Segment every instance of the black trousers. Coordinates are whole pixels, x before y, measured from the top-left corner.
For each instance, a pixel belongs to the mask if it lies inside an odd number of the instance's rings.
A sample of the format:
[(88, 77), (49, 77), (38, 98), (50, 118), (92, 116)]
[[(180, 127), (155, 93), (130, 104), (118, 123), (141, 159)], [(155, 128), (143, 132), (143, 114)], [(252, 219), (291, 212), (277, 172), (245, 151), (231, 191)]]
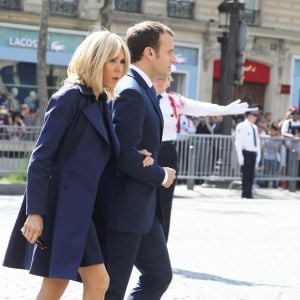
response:
[[(162, 225), (166, 241), (168, 240), (170, 225), (172, 205), (174, 192), (176, 184), (176, 179), (173, 183), (169, 188), (165, 188), (161, 186), (159, 189), (159, 197), (162, 211), (163, 215), (163, 221)], [(165, 167), (169, 167), (175, 169), (177, 172), (178, 166), (178, 157), (175, 145), (175, 142), (163, 142), (162, 145), (159, 156), (159, 165)]]
[(249, 151), (243, 150), (244, 161), (244, 165), (242, 167), (242, 198), (253, 198), (252, 192), (252, 188), (254, 180), (255, 172), (256, 157), (257, 153)]
[(141, 274), (138, 282), (136, 286), (131, 292), (127, 299), (130, 300), (159, 300), (167, 289), (172, 279), (172, 270), (167, 247), (161, 225), (157, 218), (155, 218), (151, 231), (145, 234), (121, 232), (117, 231), (110, 231), (109, 236), (109, 242), (108, 271), (110, 278), (110, 286), (105, 296), (105, 300), (123, 300), (133, 267), (134, 266), (139, 270)]

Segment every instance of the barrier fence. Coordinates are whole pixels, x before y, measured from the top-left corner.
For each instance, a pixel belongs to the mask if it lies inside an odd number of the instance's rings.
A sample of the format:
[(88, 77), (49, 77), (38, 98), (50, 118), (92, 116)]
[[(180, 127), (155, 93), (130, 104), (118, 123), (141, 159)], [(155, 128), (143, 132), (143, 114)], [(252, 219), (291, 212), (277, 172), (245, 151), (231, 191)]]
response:
[[(176, 143), (179, 159), (179, 169), (177, 175), (178, 179), (199, 180), (232, 182), (240, 180), (241, 175), (234, 144), (234, 136), (214, 135), (195, 134), (193, 135), (179, 135)], [(258, 168), (256, 171), (256, 180), (263, 184), (270, 184), (278, 185), (278, 181), (287, 181), (293, 184), (300, 180), (300, 139), (295, 139), (279, 137), (261, 137), (262, 157)], [(24, 130), (13, 126), (0, 126), (0, 176), (15, 173), (26, 173), (27, 164), (36, 139), (40, 130), (40, 127), (28, 127)]]

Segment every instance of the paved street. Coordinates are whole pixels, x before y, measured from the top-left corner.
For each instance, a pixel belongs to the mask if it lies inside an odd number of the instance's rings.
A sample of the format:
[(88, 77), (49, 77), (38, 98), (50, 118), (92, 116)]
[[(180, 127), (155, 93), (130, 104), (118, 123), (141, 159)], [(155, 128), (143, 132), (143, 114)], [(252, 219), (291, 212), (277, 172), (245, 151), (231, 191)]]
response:
[[(184, 185), (176, 188), (169, 246), (170, 255), (173, 267), (174, 277), (169, 289), (164, 296), (162, 300), (181, 300), (185, 299), (196, 300), (300, 300), (300, 192), (292, 193), (283, 190), (259, 189), (255, 200), (240, 200), (240, 191), (214, 188), (195, 187), (194, 191), (188, 191)], [(0, 299), (21, 299), (25, 300), (34, 299), (41, 278), (29, 275), (26, 271), (15, 270), (0, 267), (0, 286), (2, 291)], [(2, 259), (11, 229), (21, 200), (21, 196), (0, 196), (0, 255)], [(71, 282), (63, 298), (65, 300), (81, 300), (81, 284)], [(129, 286), (132, 287), (137, 276), (135, 270)]]

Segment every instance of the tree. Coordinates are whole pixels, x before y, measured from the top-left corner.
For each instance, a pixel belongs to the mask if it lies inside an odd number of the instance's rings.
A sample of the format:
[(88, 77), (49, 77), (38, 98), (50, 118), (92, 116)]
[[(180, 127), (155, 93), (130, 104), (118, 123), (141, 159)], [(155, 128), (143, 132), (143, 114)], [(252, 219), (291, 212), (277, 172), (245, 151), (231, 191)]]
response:
[(38, 125), (42, 124), (44, 119), (44, 115), (46, 108), (48, 100), (47, 81), (47, 72), (46, 55), (47, 47), (48, 25), (48, 20), (49, 12), (50, 8), (48, 0), (42, 0), (41, 17), (40, 21), (39, 38), (37, 56), (37, 85), (39, 104), (39, 108)]

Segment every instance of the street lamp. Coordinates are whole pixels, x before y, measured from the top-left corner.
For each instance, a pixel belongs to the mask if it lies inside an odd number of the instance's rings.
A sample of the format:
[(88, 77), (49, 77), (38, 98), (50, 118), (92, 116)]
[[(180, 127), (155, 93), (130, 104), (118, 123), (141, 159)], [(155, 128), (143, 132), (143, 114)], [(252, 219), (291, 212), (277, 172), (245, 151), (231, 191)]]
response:
[[(243, 52), (246, 45), (246, 26), (244, 20), (244, 7), (245, 5), (243, 0), (225, 0), (218, 6), (219, 16), (219, 27), (223, 29), (221, 37), (218, 37), (218, 41), (221, 45), (221, 73), (220, 77), (219, 100), (219, 105), (227, 105), (233, 100), (234, 92), (234, 84), (242, 84), (243, 76), (242, 72), (243, 68), (244, 58)], [(221, 130), (223, 134), (231, 135), (232, 120), (230, 116), (225, 116), (223, 121)]]

